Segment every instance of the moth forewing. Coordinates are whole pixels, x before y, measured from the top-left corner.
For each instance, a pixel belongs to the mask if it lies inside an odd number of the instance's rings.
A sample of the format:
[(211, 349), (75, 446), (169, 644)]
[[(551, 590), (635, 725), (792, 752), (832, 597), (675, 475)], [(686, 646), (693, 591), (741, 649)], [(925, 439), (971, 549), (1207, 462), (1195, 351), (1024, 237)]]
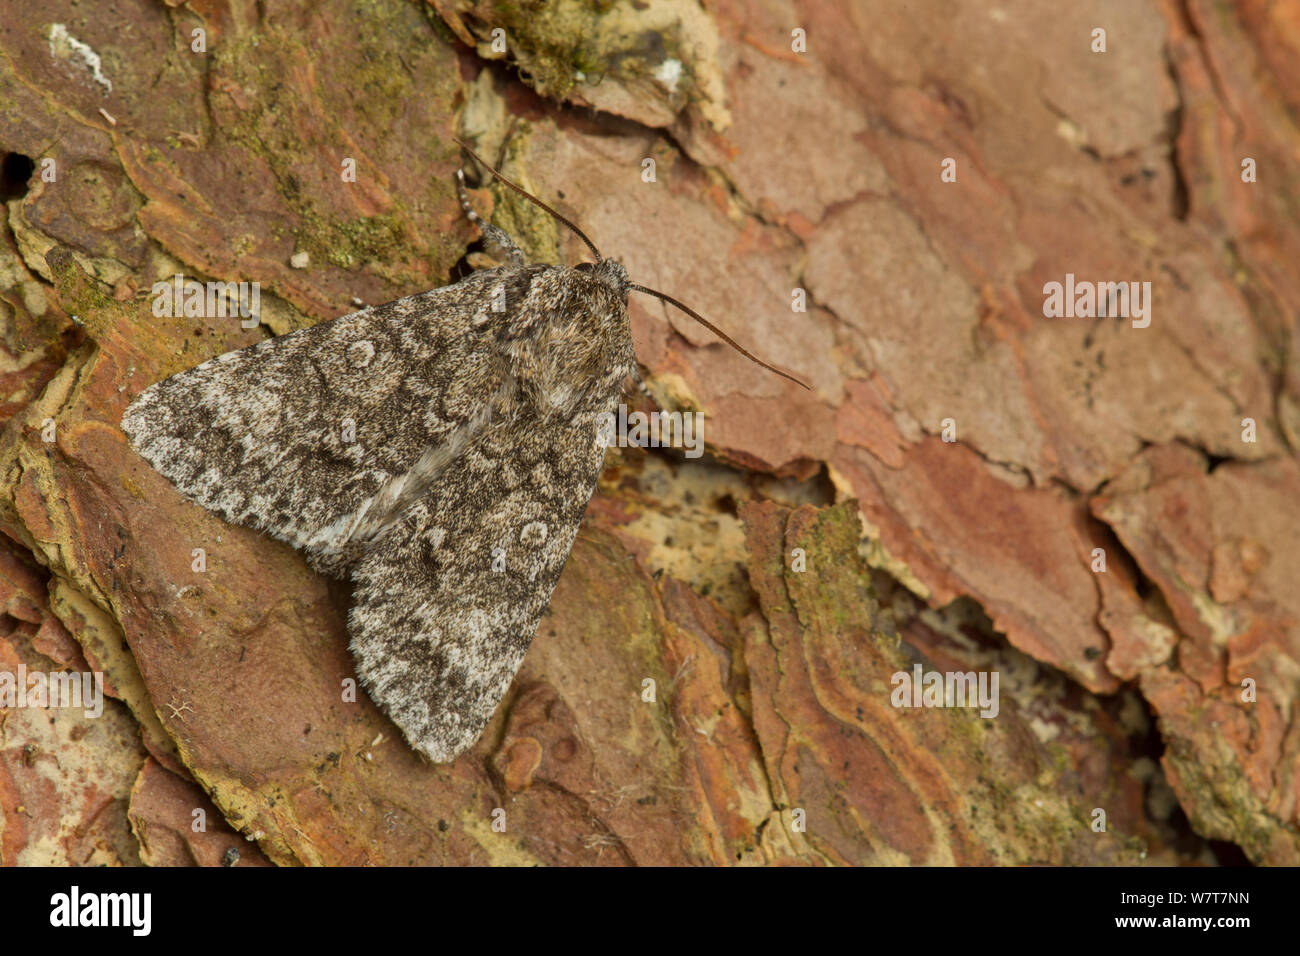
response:
[[(269, 533), (299, 548), (317, 570), (354, 581), (349, 640), (362, 683), (417, 750), (438, 762), (452, 759), (478, 739), (523, 659), (564, 564), (605, 453), (597, 426), (635, 362), (626, 313), (625, 272), (614, 262), (593, 271), (509, 263), (444, 288), (388, 303), (229, 353), (151, 386), (128, 407), (121, 423), (135, 448), (188, 498), (230, 521)], [(493, 310), (491, 298), (505, 288), (504, 310)]]

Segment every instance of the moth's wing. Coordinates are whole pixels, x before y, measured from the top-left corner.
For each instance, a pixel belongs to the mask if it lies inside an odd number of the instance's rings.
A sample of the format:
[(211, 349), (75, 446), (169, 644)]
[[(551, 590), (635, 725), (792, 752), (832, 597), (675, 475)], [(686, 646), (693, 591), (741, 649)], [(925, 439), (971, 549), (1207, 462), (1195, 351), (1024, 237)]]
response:
[(371, 696), (401, 729), (411, 745), (436, 762), (448, 762), (476, 742), (520, 666), (563, 567), (602, 465), (604, 445), (593, 413), (563, 424), (496, 423), (443, 474), (426, 498), (408, 510), (401, 522), (354, 567), (354, 605), (350, 614), (351, 647), (360, 677)]
[(533, 269), (480, 271), (452, 285), (371, 308), (225, 354), (148, 387), (126, 409), (121, 426), (139, 453), (190, 499), (232, 522), (264, 531), (308, 552), (321, 550), (315, 536), (365, 501), (430, 449), (441, 447), (470, 424), (505, 376), (495, 335), (503, 316), (492, 311), (493, 291), (504, 284), (511, 300), (530, 279)]

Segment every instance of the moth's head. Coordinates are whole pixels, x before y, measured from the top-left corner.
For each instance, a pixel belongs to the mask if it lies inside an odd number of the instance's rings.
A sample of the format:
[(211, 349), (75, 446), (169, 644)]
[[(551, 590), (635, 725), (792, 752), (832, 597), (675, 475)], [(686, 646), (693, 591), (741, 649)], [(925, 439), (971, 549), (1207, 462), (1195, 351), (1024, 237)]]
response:
[[(576, 225), (547, 204), (507, 178), (484, 161), (463, 141), (456, 139), (457, 143), (472, 156), (489, 169), (494, 177), (573, 231), (591, 251), (598, 261), (581, 263), (573, 267), (594, 277), (626, 304), (629, 292), (636, 291), (653, 296), (679, 309), (711, 331), (733, 348), (757, 364), (807, 389), (808, 385), (797, 378), (757, 358), (692, 309), (667, 294), (630, 282), (625, 268), (619, 261), (603, 258), (595, 245)], [(461, 195), (468, 211), (468, 200)], [(626, 310), (623, 314), (626, 323)]]
[(602, 259), (598, 262), (585, 262), (577, 264), (575, 268), (596, 278), (617, 294), (620, 299), (626, 300), (630, 286), (627, 272), (624, 266), (616, 260), (610, 259)]

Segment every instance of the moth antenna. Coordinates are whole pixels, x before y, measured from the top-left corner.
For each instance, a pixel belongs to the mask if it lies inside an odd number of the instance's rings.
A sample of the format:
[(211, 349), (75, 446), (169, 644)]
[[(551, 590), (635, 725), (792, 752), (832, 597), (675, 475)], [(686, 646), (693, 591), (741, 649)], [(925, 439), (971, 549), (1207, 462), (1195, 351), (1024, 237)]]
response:
[(629, 284), (629, 290), (648, 294), (674, 306), (708, 329), (730, 346), (756, 364), (785, 378), (811, 391), (811, 387), (799, 379), (761, 360), (748, 351), (719, 329), (692, 309), (669, 295), (652, 289), (634, 284)]
[(603, 261), (603, 257), (594, 244), (578, 226), (546, 203), (507, 178), (479, 155), (459, 137), (453, 136), (453, 140), (497, 179), (506, 186), (545, 211), (572, 231), (582, 240), (595, 256), (597, 262)]

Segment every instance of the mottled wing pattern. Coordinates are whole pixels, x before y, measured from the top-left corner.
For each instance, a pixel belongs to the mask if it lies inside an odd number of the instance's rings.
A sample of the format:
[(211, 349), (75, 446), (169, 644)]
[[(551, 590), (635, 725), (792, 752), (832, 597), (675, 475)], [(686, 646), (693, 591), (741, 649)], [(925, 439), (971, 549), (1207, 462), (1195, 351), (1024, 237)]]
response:
[(565, 562), (603, 461), (604, 441), (597, 424), (635, 364), (626, 311), (626, 272), (608, 260), (584, 271), (537, 265), (486, 270), (454, 285), (347, 316), (220, 357), (146, 389), (126, 411), (122, 426), (142, 456), (192, 500), (229, 520), (272, 534), (303, 550), (314, 567), (356, 583), (349, 627), (358, 675), (415, 748), (436, 761), (449, 761), (477, 740), (522, 661)]
[(317, 569), (342, 576), (347, 564), (323, 552), (316, 536), (409, 469), (424, 454), (443, 445), (477, 422), (487, 399), (509, 378), (498, 340), (506, 315), (492, 311), (495, 289), (504, 284), (510, 301), (519, 301), (539, 267), (480, 271), (452, 285), (370, 308), (223, 355), (153, 385), (140, 394), (124, 413), (122, 427), (140, 454), (188, 498), (232, 522), (266, 532), (304, 550)]
[(441, 476), (433, 492), (404, 514), (403, 525), (384, 538), (356, 567), (354, 603), (350, 618), (351, 646), (364, 685), (417, 749), (438, 763), (451, 760), (477, 740), (521, 663), (563, 567), (600, 470), (604, 452), (595, 412), (583, 412), (570, 421), (541, 421), (490, 426)]

